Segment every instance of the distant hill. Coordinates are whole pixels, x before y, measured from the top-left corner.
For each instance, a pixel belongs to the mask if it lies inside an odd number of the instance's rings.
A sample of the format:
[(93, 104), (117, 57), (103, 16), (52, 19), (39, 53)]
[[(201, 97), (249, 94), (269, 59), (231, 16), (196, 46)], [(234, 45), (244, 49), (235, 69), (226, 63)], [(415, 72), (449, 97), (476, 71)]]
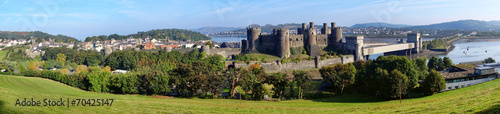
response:
[(489, 21), (469, 20), (458, 20), (460, 21), (456, 21), (440, 23), (428, 25), (417, 26), (407, 27), (409, 29), (418, 29), (437, 30), (451, 29), (466, 30), (477, 30), (481, 31), (488, 30), (499, 30), (500, 28), (500, 21)]
[(356, 28), (360, 28), (375, 27), (379, 27), (394, 28), (398, 28), (411, 27), (411, 25), (397, 24), (392, 24), (379, 22), (376, 22), (372, 23), (368, 23), (360, 24), (356, 24), (351, 27)]
[[(272, 30), (275, 28), (285, 28), (291, 30), (297, 30), (297, 28), (301, 28), (302, 26), (302, 24), (294, 23), (287, 23), (283, 24), (274, 25), (270, 24), (267, 24), (263, 26), (257, 25), (259, 24), (253, 24), (249, 26), (254, 27), (260, 27), (261, 29), (261, 33), (272, 33)], [(245, 29), (240, 29), (235, 32), (242, 32), (246, 33)], [(315, 23), (315, 28), (323, 28), (323, 26), (321, 25), (316, 25)], [(306, 26), (309, 27), (309, 24)]]
[(202, 34), (206, 34), (215, 33), (225, 32), (232, 31), (240, 29), (244, 29), (246, 27), (220, 27), (214, 26), (210, 26), (208, 27), (204, 27), (200, 28), (192, 29), (191, 30), (199, 32)]
[(20, 32), (4, 31), (0, 31), (0, 39), (30, 39), (31, 37), (32, 36), (43, 39), (47, 41), (49, 40), (49, 38), (53, 39), (57, 42), (66, 42), (68, 43), (72, 41), (77, 42), (79, 42), (80, 41), (72, 37), (58, 34), (59, 35), (54, 35), (38, 31), (24, 32)]
[(489, 21), (489, 23), (494, 24), (492, 25), (500, 26), (500, 21)]
[(144, 32), (139, 32), (135, 34), (125, 35), (112, 34), (108, 36), (107, 35), (103, 35), (87, 37), (84, 42), (93, 41), (98, 41), (111, 40), (109, 39), (113, 38), (116, 40), (126, 39), (130, 37), (139, 38), (144, 38), (150, 36), (148, 37), (159, 39), (163, 39), (167, 37), (171, 40), (182, 41), (186, 41), (188, 40), (193, 41), (206, 40), (210, 40), (211, 38), (201, 33), (189, 30), (181, 29), (155, 29), (157, 30), (152, 30)]

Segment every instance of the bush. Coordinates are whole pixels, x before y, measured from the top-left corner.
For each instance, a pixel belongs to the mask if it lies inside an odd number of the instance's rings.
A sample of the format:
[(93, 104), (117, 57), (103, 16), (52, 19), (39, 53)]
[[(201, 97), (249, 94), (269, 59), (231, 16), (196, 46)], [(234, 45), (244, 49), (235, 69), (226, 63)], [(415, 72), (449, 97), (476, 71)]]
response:
[(20, 71), (20, 73), (25, 73), (26, 71), (26, 70), (23, 65), (19, 65)]
[(305, 48), (303, 47), (302, 46), (300, 50), (302, 54), (307, 54), (307, 52)]
[(44, 62), (43, 67), (45, 69), (50, 69), (54, 68), (55, 64), (55, 62), (51, 60)]
[(31, 69), (28, 69), (24, 74), (25, 76), (34, 77), (40, 77), (41, 74), (40, 71)]
[(296, 50), (292, 47), (290, 47), (290, 51), (292, 55), (296, 55), (297, 54)]
[(134, 94), (139, 93), (139, 88), (137, 87), (141, 84), (140, 83), (137, 77), (137, 76), (130, 74), (115, 74), (117, 75), (112, 75), (112, 80), (110, 84), (110, 87), (114, 93), (130, 94)]
[(89, 75), (86, 77), (89, 82), (90, 85), (88, 89), (91, 91), (100, 92), (108, 92), (109, 90), (109, 88), (108, 87), (111, 73), (110, 72), (106, 72), (100, 71), (100, 69), (96, 67), (92, 67), (94, 68), (91, 68)]

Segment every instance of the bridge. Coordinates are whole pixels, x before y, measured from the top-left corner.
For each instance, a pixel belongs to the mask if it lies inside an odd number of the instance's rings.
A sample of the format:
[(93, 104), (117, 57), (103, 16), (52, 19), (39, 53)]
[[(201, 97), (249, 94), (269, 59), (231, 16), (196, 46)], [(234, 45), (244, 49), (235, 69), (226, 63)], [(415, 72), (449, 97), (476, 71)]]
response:
[(408, 34), (407, 41), (405, 42), (401, 42), (393, 44), (387, 43), (380, 43), (364, 44), (364, 37), (360, 36), (346, 37), (346, 41), (345, 48), (348, 52), (349, 53), (353, 54), (355, 58), (353, 59), (358, 60), (364, 60), (369, 58), (369, 55), (380, 53), (402, 55), (414, 53), (418, 54), (422, 49), (422, 38), (421, 38), (419, 33), (411, 33), (413, 34)]

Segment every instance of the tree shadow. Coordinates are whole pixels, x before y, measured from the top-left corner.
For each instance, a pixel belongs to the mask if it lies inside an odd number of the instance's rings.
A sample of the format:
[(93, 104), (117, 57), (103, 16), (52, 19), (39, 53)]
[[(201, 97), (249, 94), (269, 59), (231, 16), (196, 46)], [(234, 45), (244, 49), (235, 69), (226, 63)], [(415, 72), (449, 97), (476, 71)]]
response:
[(5, 113), (8, 111), (6, 110), (4, 104), (5, 106), (5, 102), (1, 100), (0, 101), (0, 111), (1, 113)]
[(476, 113), (481, 114), (499, 114), (500, 112), (500, 104), (495, 104), (497, 105), (492, 106), (489, 108), (485, 110), (483, 110), (479, 112)]

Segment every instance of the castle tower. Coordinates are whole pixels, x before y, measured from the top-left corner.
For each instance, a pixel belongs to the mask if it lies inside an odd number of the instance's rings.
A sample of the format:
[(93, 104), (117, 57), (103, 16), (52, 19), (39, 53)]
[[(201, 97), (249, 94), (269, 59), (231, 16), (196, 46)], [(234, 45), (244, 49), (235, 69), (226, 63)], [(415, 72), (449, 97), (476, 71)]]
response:
[(420, 33), (408, 33), (407, 36), (407, 43), (414, 43), (415, 48), (413, 50), (412, 48), (412, 53), (416, 53), (418, 54), (422, 49), (422, 39), (420, 35)]
[(35, 46), (37, 43), (36, 42), (36, 38), (34, 38), (34, 36), (29, 37), (31, 38), (31, 44), (32, 42), (31, 46)]
[(201, 51), (201, 52), (205, 52), (207, 55), (211, 55), (210, 51), (210, 47), (206, 45), (204, 45), (200, 48), (202, 48)]
[(280, 29), (275, 29), (277, 34), (276, 35), (277, 38), (279, 38), (277, 53), (279, 57), (284, 58), (289, 57), (290, 53), (289, 38), (289, 30), (284, 28), (278, 28)]
[(313, 28), (311, 28), (305, 31), (307, 32), (307, 37), (308, 45), (316, 45), (317, 43), (315, 42), (317, 42), (315, 29)]
[(306, 23), (302, 23), (302, 28), (298, 28), (298, 34), (305, 34), (305, 30), (307, 29)]
[(321, 33), (324, 34), (330, 34), (330, 31), (328, 27), (327, 23), (323, 23), (323, 28), (321, 29)]
[(314, 27), (314, 22), (310, 22), (310, 27), (308, 28), (313, 29)]
[(363, 51), (364, 45), (364, 36), (349, 36), (351, 37), (346, 37), (346, 44), (348, 53), (353, 54), (354, 54), (354, 59), (355, 61), (360, 60), (364, 60), (364, 55)]
[(255, 45), (256, 40), (258, 40), (259, 36), (261, 33), (261, 28), (247, 28), (247, 34), (248, 50), (250, 50), (246, 52), (252, 51), (257, 49), (254, 48), (256, 48)]
[(342, 49), (342, 31), (343, 31), (341, 27), (335, 27), (336, 22), (332, 22), (331, 25), (332, 25), (331, 32), (331, 40), (330, 42), (330, 38), (328, 42), (331, 43), (328, 45), (333, 45), (333, 48), (336, 49)]
[(305, 46), (306, 46), (308, 51), (308, 55), (313, 57), (316, 56), (320, 55), (320, 53), (317, 45), (316, 30), (314, 27), (314, 23), (312, 22), (311, 21), (311, 26), (312, 28), (307, 29), (306, 32), (308, 34), (304, 35), (304, 40), (307, 41)]
[(246, 53), (246, 50), (248, 50), (248, 44), (247, 40), (242, 40), (241, 44), (242, 43), (241, 49), (241, 53)]

